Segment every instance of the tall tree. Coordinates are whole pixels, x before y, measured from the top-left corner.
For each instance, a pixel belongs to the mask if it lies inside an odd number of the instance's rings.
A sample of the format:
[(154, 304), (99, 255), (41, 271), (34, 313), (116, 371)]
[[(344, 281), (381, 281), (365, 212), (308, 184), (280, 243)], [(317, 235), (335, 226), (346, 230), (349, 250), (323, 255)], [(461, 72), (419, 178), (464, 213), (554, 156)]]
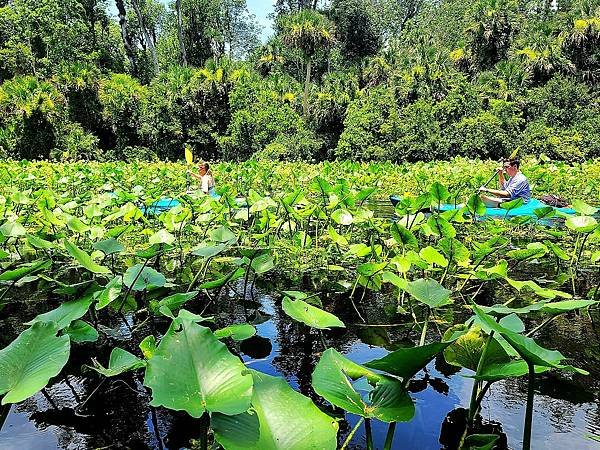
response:
[(153, 63), (154, 69), (154, 73), (157, 74), (159, 73), (159, 68), (157, 55), (153, 39), (151, 37), (145, 23), (143, 15), (137, 0), (131, 0), (131, 2), (138, 20), (140, 28), (143, 34), (145, 42), (148, 47), (150, 51)]
[(299, 50), (303, 57), (306, 69), (304, 88), (303, 109), (304, 116), (308, 117), (308, 97), (311, 75), (311, 65), (312, 59), (319, 50), (329, 48), (334, 42), (334, 26), (332, 22), (323, 15), (313, 10), (304, 9), (297, 13), (281, 17), (279, 25), (282, 31), (282, 39), (285, 44), (290, 47)]
[(117, 6), (118, 16), (121, 34), (126, 54), (131, 66), (131, 71), (134, 75), (138, 75), (138, 68), (136, 58), (136, 52), (135, 52), (130, 33), (129, 33), (127, 25), (127, 12), (125, 8), (124, 0), (115, 0), (116, 8)]
[(181, 0), (176, 0), (176, 8), (177, 22), (178, 38), (182, 61), (182, 65), (187, 66), (188, 65), (185, 45), (183, 33), (183, 24), (181, 6)]

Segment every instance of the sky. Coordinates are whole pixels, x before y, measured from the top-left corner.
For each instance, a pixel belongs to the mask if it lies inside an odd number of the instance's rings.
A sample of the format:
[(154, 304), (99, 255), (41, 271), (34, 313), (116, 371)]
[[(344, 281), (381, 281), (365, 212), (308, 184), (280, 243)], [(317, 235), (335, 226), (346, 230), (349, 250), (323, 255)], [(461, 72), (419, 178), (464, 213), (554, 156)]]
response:
[[(267, 16), (273, 12), (273, 8), (274, 0), (246, 0), (248, 9), (250, 13), (255, 15), (257, 21), (262, 28), (261, 38), (264, 43), (267, 39), (272, 33), (272, 21)], [(116, 8), (114, 2), (109, 1), (110, 12), (116, 16), (117, 14)], [(158, 0), (168, 6), (171, 0)]]

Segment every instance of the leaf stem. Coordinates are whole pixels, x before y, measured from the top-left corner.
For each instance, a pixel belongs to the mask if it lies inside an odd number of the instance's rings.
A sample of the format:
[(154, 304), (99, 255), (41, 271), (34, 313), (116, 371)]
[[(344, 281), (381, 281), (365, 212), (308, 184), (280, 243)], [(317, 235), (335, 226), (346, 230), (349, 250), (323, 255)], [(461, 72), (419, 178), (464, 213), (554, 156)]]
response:
[(343, 444), (340, 450), (345, 450), (354, 436), (354, 435), (364, 420), (364, 417), (361, 417), (360, 419), (350, 432)]

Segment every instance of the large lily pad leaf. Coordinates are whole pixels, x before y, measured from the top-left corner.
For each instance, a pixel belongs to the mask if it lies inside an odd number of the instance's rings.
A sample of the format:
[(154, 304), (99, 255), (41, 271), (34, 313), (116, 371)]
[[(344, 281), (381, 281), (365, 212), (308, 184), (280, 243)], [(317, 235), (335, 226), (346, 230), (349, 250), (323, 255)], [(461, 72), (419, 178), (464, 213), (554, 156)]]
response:
[(115, 276), (101, 291), (97, 291), (94, 295), (96, 297), (97, 301), (95, 308), (98, 310), (103, 309), (119, 297), (122, 287), (122, 278), (119, 276)]
[[(507, 362), (490, 364), (484, 366), (479, 374), (471, 377), (483, 381), (494, 382), (509, 378), (520, 377), (528, 374), (528, 365), (524, 360), (520, 359), (516, 360), (511, 360)], [(534, 367), (535, 373), (542, 373), (551, 369), (548, 367), (536, 366)]]
[[(414, 415), (415, 411), (414, 404), (400, 380), (378, 374), (347, 359), (334, 349), (328, 349), (323, 354), (312, 375), (312, 385), (316, 392), (332, 404), (352, 413), (369, 418), (376, 418), (385, 422), (397, 422), (410, 421)], [(364, 399), (354, 388), (350, 380), (356, 380), (365, 377), (373, 388), (368, 394), (368, 398)]]
[(255, 327), (249, 324), (235, 324), (216, 330), (214, 333), (217, 338), (222, 339), (227, 337), (231, 337), (235, 341), (242, 341), (247, 339), (255, 335), (256, 331)]
[(370, 361), (363, 365), (370, 368), (384, 371), (407, 380), (424, 368), (433, 358), (451, 344), (451, 342), (437, 342), (418, 347), (402, 348), (395, 350), (382, 358)]
[(38, 322), (54, 322), (58, 330), (60, 330), (70, 325), (74, 321), (84, 316), (87, 311), (94, 300), (93, 294), (88, 294), (80, 299), (68, 301), (63, 303), (58, 307), (48, 312), (39, 315), (25, 325), (31, 325)]
[(47, 385), (48, 381), (59, 373), (67, 362), (70, 352), (70, 340), (67, 335), (57, 336), (58, 327), (52, 322), (37, 322), (24, 331), (10, 344), (0, 352), (0, 395), (6, 394), (2, 399), (2, 404), (16, 403), (26, 399)]
[(161, 299), (160, 301), (152, 300), (150, 301), (149, 308), (152, 313), (156, 314), (159, 312), (160, 308), (166, 306), (169, 310), (174, 311), (178, 309), (182, 306), (188, 301), (197, 296), (198, 291), (189, 291), (191, 292), (180, 293), (176, 293)]
[(15, 269), (4, 271), (0, 276), (0, 281), (13, 281), (17, 280), (41, 270), (43, 270), (50, 267), (52, 263), (50, 260), (42, 260), (24, 264), (19, 267)]
[(93, 246), (94, 249), (102, 251), (105, 255), (109, 255), (123, 252), (125, 249), (123, 245), (120, 242), (113, 238), (111, 238), (95, 243)]
[(589, 300), (585, 300), (570, 300), (554, 302), (546, 303), (541, 306), (541, 311), (546, 313), (553, 314), (560, 314), (571, 311), (579, 309), (585, 308), (598, 303), (597, 301)]
[(322, 329), (328, 329), (332, 327), (345, 327), (344, 323), (334, 315), (310, 304), (300, 299), (293, 300), (286, 296), (282, 302), (282, 307), (285, 313), (294, 319), (307, 325), (313, 328)]
[(565, 358), (559, 351), (546, 349), (537, 344), (533, 339), (511, 331), (499, 324), (476, 305), (472, 304), (473, 310), (482, 325), (489, 330), (499, 333), (527, 363), (535, 366), (539, 366), (555, 368), (567, 370), (584, 374), (588, 374), (587, 371), (568, 365), (561, 364)]
[(92, 359), (93, 365), (92, 369), (107, 377), (111, 377), (119, 375), (125, 372), (144, 367), (146, 362), (127, 351), (116, 346), (111, 352), (109, 359), (109, 363), (107, 368), (105, 368), (94, 359)]
[(68, 240), (65, 240), (64, 243), (65, 248), (70, 255), (82, 266), (88, 270), (93, 273), (99, 274), (103, 274), (110, 273), (109, 268), (98, 264), (93, 261), (89, 254), (80, 249), (75, 245)]
[(123, 277), (123, 284), (128, 287), (130, 287), (135, 291), (141, 291), (150, 287), (163, 287), (166, 283), (166, 279), (164, 275), (152, 268), (145, 266), (142, 264), (138, 264), (128, 268)]
[(255, 371), (251, 371), (254, 382), (252, 404), (254, 411), (233, 416), (228, 416), (221, 414), (212, 414), (211, 423), (217, 440), (226, 450), (249, 449), (274, 450), (305, 450), (335, 449), (337, 445), (337, 436), (338, 426), (337, 421), (325, 414), (308, 398), (292, 389), (283, 379)]
[(190, 320), (184, 319), (181, 314), (174, 320), (148, 363), (143, 384), (152, 389), (152, 406), (163, 406), (176, 410), (184, 410), (193, 417), (199, 418), (205, 411), (218, 412), (230, 415), (239, 414), (249, 409), (252, 392), (252, 377), (246, 371), (244, 364), (221, 343), (208, 328), (199, 325)]
[(432, 308), (440, 307), (446, 305), (450, 302), (449, 298), (451, 291), (443, 287), (440, 283), (433, 279), (418, 279), (408, 283), (406, 290), (409, 294), (419, 301), (427, 305)]
[(72, 342), (80, 343), (87, 342), (94, 342), (98, 339), (99, 335), (97, 330), (93, 326), (86, 322), (82, 320), (76, 320), (63, 330), (68, 334)]

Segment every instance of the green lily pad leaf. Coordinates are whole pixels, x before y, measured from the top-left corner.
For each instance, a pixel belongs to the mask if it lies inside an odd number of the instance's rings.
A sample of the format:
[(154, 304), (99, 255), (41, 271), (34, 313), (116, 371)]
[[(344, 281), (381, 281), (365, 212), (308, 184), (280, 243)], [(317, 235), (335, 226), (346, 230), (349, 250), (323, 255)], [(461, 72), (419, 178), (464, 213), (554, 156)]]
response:
[(223, 226), (219, 227), (219, 228), (212, 230), (209, 234), (212, 241), (220, 243), (227, 243), (235, 241), (237, 238), (235, 234), (229, 229)]
[(285, 296), (282, 302), (282, 307), (285, 313), (294, 319), (307, 325), (310, 327), (320, 329), (328, 329), (332, 327), (340, 327), (345, 328), (344, 323), (334, 315), (328, 312), (309, 304), (301, 299), (294, 300)]
[[(324, 398), (333, 405), (360, 416), (370, 418), (376, 418), (385, 422), (401, 422), (410, 421), (415, 413), (415, 407), (401, 381), (393, 378), (380, 375), (347, 359), (334, 349), (330, 348), (324, 352), (312, 375), (312, 385), (316, 393)], [(361, 394), (355, 390), (350, 380), (357, 380), (364, 376), (374, 388), (370, 393), (367, 401), (363, 400)]]
[(33, 319), (25, 324), (28, 325), (32, 325), (38, 322), (53, 322), (57, 328), (57, 331), (67, 327), (74, 321), (85, 315), (94, 300), (93, 294), (88, 294), (81, 298), (65, 302), (58, 307), (46, 313), (40, 314)]
[[(528, 365), (524, 360), (518, 359), (520, 360), (509, 360), (511, 361), (485, 365), (482, 369), (479, 375), (467, 376), (478, 380), (494, 382), (509, 378), (521, 377), (528, 374)], [(535, 373), (542, 373), (551, 369), (549, 367), (535, 366), (534, 369)]]
[(501, 202), (499, 205), (500, 208), (509, 211), (516, 208), (521, 206), (524, 204), (524, 200), (519, 197), (512, 200), (506, 201)]
[(202, 246), (195, 248), (192, 252), (193, 255), (208, 258), (216, 256), (229, 247), (227, 244), (219, 244), (215, 245), (210, 245)]
[(97, 341), (98, 337), (98, 332), (93, 326), (86, 322), (82, 320), (76, 320), (63, 330), (68, 334), (72, 342), (80, 343), (87, 342), (93, 342)]
[(419, 301), (427, 305), (431, 308), (437, 308), (449, 304), (450, 300), (449, 298), (451, 291), (446, 289), (435, 280), (431, 279), (418, 279), (408, 283), (406, 290), (410, 295)]
[(174, 246), (170, 244), (159, 243), (155, 243), (144, 249), (136, 251), (135, 255), (141, 258), (149, 259), (158, 255), (163, 254), (168, 252), (174, 248)]
[(179, 293), (173, 294), (164, 298), (159, 301), (153, 300), (150, 302), (149, 307), (150, 311), (155, 314), (158, 312), (161, 307), (166, 306), (171, 312), (180, 308), (188, 301), (195, 297), (198, 293), (198, 291), (189, 291), (191, 292)]
[(89, 367), (107, 377), (111, 377), (119, 375), (125, 372), (132, 371), (146, 366), (146, 362), (127, 351), (116, 346), (111, 352), (109, 359), (109, 363), (107, 368), (104, 368), (96, 359), (92, 359), (93, 366)]
[(431, 186), (429, 190), (432, 200), (437, 203), (441, 203), (445, 202), (448, 198), (450, 194), (447, 188), (438, 182), (436, 180)]
[(514, 312), (504, 317), (499, 320), (499, 324), (507, 329), (516, 333), (522, 333), (525, 329), (525, 325), (521, 319)]
[(474, 194), (469, 198), (466, 206), (469, 212), (474, 215), (483, 216), (486, 211), (486, 207), (483, 201), (478, 194)]
[(464, 450), (491, 450), (494, 448), (495, 444), (499, 438), (499, 436), (494, 434), (473, 434), (467, 436), (464, 443)]
[(383, 262), (379, 263), (369, 262), (371, 263), (366, 263), (362, 264), (357, 267), (357, 272), (361, 275), (365, 277), (371, 277), (376, 274), (382, 271), (388, 264), (387, 262)]
[(336, 209), (331, 215), (331, 219), (335, 221), (338, 224), (347, 226), (353, 223), (354, 219), (352, 215), (348, 210), (344, 209)]
[(198, 289), (205, 289), (207, 290), (212, 289), (216, 289), (220, 288), (230, 281), (234, 281), (244, 276), (245, 272), (244, 268), (239, 268), (235, 269), (228, 274), (222, 277), (215, 280), (205, 282), (200, 285)]
[(67, 362), (70, 352), (70, 340), (67, 335), (57, 336), (57, 328), (54, 322), (37, 322), (24, 331), (6, 347), (0, 351), (0, 396), (4, 395), (1, 404), (17, 403), (28, 398), (47, 385), (51, 378), (58, 375)]
[(97, 291), (94, 295), (97, 300), (96, 307), (95, 305), (96, 310), (100, 310), (104, 308), (118, 298), (121, 292), (122, 288), (122, 280), (120, 276), (115, 276), (101, 291)]
[(399, 288), (405, 290), (408, 283), (408, 279), (402, 278), (394, 273), (389, 271), (384, 271), (382, 274), (382, 282), (386, 283), (390, 283)]
[(565, 225), (570, 229), (577, 232), (584, 233), (588, 233), (593, 231), (598, 225), (596, 219), (590, 216), (573, 216), (575, 217), (570, 217), (565, 221)]
[(456, 231), (453, 225), (440, 215), (435, 214), (431, 215), (427, 221), (427, 224), (430, 228), (433, 234), (439, 236), (446, 238), (452, 238), (456, 237)]
[(546, 207), (542, 207), (534, 209), (534, 213), (538, 219), (545, 219), (554, 217), (556, 215), (555, 210), (553, 207), (549, 206), (544, 206)]
[(193, 417), (199, 418), (205, 411), (234, 415), (249, 410), (252, 393), (252, 378), (239, 358), (230, 353), (226, 346), (218, 340), (210, 330), (189, 320), (179, 317), (174, 320), (148, 363), (143, 384), (153, 390), (151, 406), (162, 406), (176, 410), (184, 410)]
[(466, 246), (456, 239), (452, 238), (441, 238), (438, 243), (439, 247), (444, 253), (447, 259), (454, 261), (462, 266), (468, 266), (470, 258), (470, 253)]
[(518, 261), (529, 259), (542, 257), (548, 252), (548, 248), (544, 244), (537, 242), (532, 242), (534, 243), (529, 243), (525, 249), (518, 249), (509, 251), (505, 254), (509, 257), (514, 259)]
[(70, 255), (82, 266), (88, 270), (93, 273), (100, 274), (105, 274), (110, 273), (109, 268), (104, 266), (99, 265), (93, 261), (91, 257), (85, 252), (81, 250), (76, 246), (68, 240), (65, 240), (64, 243), (65, 248)]
[(438, 354), (448, 347), (453, 342), (438, 342), (417, 347), (403, 348), (398, 349), (381, 358), (370, 361), (364, 364), (366, 367), (383, 371), (397, 376), (407, 380), (411, 378), (421, 370)]
[(215, 336), (219, 339), (230, 337), (236, 341), (242, 341), (251, 337), (255, 335), (256, 331), (255, 327), (249, 324), (234, 324), (221, 329), (219, 329), (214, 332)]
[(543, 312), (550, 314), (560, 314), (571, 311), (588, 307), (594, 305), (598, 303), (597, 301), (589, 300), (567, 300), (561, 301), (542, 304), (540, 310)]
[(23, 264), (16, 269), (4, 271), (0, 276), (0, 281), (15, 281), (39, 271), (44, 270), (50, 267), (52, 263), (50, 260), (40, 260), (29, 263)]
[(251, 265), (252, 269), (258, 274), (264, 273), (270, 270), (274, 267), (274, 260), (272, 256), (268, 253), (263, 254), (258, 256), (252, 260)]
[(151, 359), (154, 354), (157, 347), (156, 338), (152, 335), (147, 336), (140, 342), (139, 347), (143, 355), (146, 360)]
[(390, 233), (393, 239), (399, 244), (405, 247), (415, 249), (419, 247), (418, 241), (412, 232), (402, 225), (395, 222), (390, 226)]
[(3, 236), (8, 237), (18, 237), (25, 236), (27, 233), (25, 228), (20, 223), (7, 221), (0, 227), (0, 232)]
[(93, 245), (93, 248), (97, 250), (102, 251), (105, 255), (109, 255), (123, 252), (125, 249), (123, 245), (120, 242), (113, 238), (110, 238), (105, 240), (98, 242)]
[(283, 379), (250, 370), (255, 384), (252, 397), (253, 412), (232, 416), (213, 414), (211, 418), (211, 424), (218, 442), (227, 450), (250, 449), (275, 450), (336, 449), (337, 443), (338, 423), (322, 411), (308, 398), (292, 389)]
[(570, 259), (566, 252), (559, 247), (559, 246), (548, 240), (544, 240), (543, 242), (551, 251), (556, 257), (564, 261), (568, 261)]
[(152, 235), (149, 239), (149, 244), (153, 245), (154, 244), (165, 244), (169, 245), (175, 242), (175, 237), (165, 229), (161, 229)]
[(498, 323), (490, 316), (485, 313), (476, 305), (472, 303), (472, 308), (480, 322), (487, 328), (500, 334), (527, 363), (539, 366), (557, 368), (576, 372), (587, 375), (587, 371), (568, 365), (560, 364), (565, 358), (559, 351), (546, 349), (540, 346), (531, 338), (512, 332)]
[(439, 252), (435, 248), (428, 246), (419, 251), (419, 256), (424, 260), (430, 265), (433, 266), (434, 264), (441, 267), (448, 267), (448, 260)]
[(27, 237), (27, 242), (33, 247), (38, 249), (42, 249), (46, 250), (51, 249), (56, 247), (55, 243), (53, 242), (48, 241), (37, 236), (28, 234)]
[(130, 267), (123, 276), (123, 284), (129, 288), (130, 287), (135, 291), (141, 291), (150, 287), (163, 287), (166, 283), (166, 279), (164, 275), (153, 269), (142, 264), (137, 264), (137, 265)]
[(69, 217), (66, 223), (67, 227), (72, 231), (76, 233), (82, 234), (85, 233), (90, 230), (90, 227), (78, 218), (74, 216), (69, 216)]
[(592, 216), (597, 213), (599, 209), (595, 207), (593, 207), (578, 199), (575, 199), (572, 204), (572, 208), (578, 213), (583, 216)]

